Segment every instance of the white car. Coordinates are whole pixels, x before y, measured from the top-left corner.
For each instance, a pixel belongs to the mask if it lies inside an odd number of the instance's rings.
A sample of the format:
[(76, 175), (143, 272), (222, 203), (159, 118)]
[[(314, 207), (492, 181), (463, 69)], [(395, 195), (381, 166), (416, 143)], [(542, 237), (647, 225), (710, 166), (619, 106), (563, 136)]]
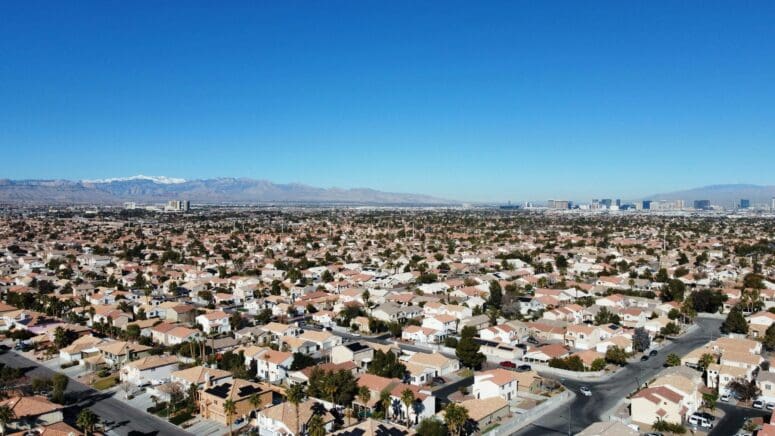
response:
[(753, 408), (758, 409), (762, 409), (764, 406), (764, 401), (760, 400), (755, 400), (752, 405)]
[(727, 402), (731, 400), (731, 395), (728, 393), (726, 393), (720, 396), (720, 401), (725, 402)]
[(580, 388), (580, 392), (584, 395), (586, 396), (590, 396), (593, 394), (588, 386), (583, 386)]

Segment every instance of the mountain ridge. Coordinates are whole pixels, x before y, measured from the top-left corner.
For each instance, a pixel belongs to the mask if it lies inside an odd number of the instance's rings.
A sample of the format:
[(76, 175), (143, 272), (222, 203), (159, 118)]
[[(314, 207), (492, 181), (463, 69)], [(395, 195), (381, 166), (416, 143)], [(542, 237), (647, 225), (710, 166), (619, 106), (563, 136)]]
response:
[(214, 204), (273, 202), (289, 202), (417, 205), (451, 205), (459, 202), (419, 194), (386, 192), (368, 188), (320, 188), (299, 183), (281, 184), (262, 179), (223, 177), (217, 178), (189, 180), (162, 176), (139, 176), (79, 180), (75, 181), (64, 179), (30, 179), (22, 180), (0, 179), (0, 203), (29, 203), (33, 204), (58, 203), (118, 204), (129, 201), (151, 203), (163, 202), (174, 199), (188, 200), (194, 203)]
[(746, 199), (750, 200), (752, 204), (761, 203), (769, 204), (772, 198), (775, 198), (775, 185), (763, 185), (740, 183), (734, 184), (717, 184), (709, 185), (683, 190), (655, 194), (649, 197), (644, 197), (644, 199), (658, 200), (684, 200), (688, 202), (695, 200), (709, 200), (714, 204), (725, 206), (733, 206), (738, 203), (741, 199)]

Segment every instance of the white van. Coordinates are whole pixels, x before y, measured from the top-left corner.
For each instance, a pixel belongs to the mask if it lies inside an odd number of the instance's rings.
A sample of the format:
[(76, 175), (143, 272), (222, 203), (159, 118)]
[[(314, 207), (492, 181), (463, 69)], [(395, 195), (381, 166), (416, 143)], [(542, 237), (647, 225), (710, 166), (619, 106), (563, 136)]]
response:
[(710, 428), (713, 426), (712, 425), (709, 420), (703, 417), (694, 415), (691, 415), (688, 420), (691, 425), (697, 426), (705, 428)]

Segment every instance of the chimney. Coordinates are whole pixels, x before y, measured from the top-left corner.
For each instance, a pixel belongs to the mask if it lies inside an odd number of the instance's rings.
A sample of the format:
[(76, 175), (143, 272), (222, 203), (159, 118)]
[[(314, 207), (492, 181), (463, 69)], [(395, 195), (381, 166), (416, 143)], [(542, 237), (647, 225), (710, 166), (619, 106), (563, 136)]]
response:
[(212, 377), (209, 372), (206, 372), (205, 375), (205, 387), (206, 389), (211, 387)]

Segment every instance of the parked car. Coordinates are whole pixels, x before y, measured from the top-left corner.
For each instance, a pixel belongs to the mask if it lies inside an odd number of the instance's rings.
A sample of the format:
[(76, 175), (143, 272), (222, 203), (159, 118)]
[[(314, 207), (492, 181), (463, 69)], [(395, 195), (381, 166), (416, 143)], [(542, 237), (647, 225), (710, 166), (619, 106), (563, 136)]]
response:
[(649, 358), (649, 356), (645, 354), (641, 357), (641, 359), (639, 360), (643, 361), (647, 361)]
[(525, 364), (517, 366), (516, 370), (519, 372), (526, 372), (531, 370), (532, 369), (531, 365)]
[(644, 436), (664, 436), (663, 433), (657, 432), (648, 432), (650, 433), (645, 433)]
[(707, 419), (710, 421), (714, 421), (716, 418), (715, 416), (709, 413), (705, 412), (695, 412), (693, 415)]
[(760, 400), (755, 400), (752, 405), (752, 407), (758, 409), (762, 409), (764, 406), (764, 401)]
[(512, 369), (516, 369), (517, 365), (514, 363), (510, 361), (502, 361), (501, 363), (500, 361), (500, 366), (506, 368)]
[(586, 396), (590, 396), (593, 394), (588, 386), (583, 386), (580, 388), (580, 392), (584, 395)]
[(649, 356), (653, 357), (658, 355), (658, 351), (654, 349), (653, 349), (649, 352)]
[(767, 403), (765, 407), (766, 407), (766, 409), (770, 411), (775, 410), (775, 403), (771, 402), (769, 403)]
[(432, 383), (442, 385), (446, 383), (446, 381), (444, 378), (440, 377), (435, 377), (432, 379)]
[(729, 393), (725, 393), (720, 396), (720, 401), (724, 402), (728, 402), (731, 400), (731, 396)]
[(536, 345), (540, 344), (539, 343), (539, 341), (533, 337), (528, 337), (526, 341), (529, 343)]
[(689, 419), (689, 423), (694, 426), (697, 426), (709, 429), (713, 427), (712, 423), (708, 419), (696, 415), (692, 415)]

